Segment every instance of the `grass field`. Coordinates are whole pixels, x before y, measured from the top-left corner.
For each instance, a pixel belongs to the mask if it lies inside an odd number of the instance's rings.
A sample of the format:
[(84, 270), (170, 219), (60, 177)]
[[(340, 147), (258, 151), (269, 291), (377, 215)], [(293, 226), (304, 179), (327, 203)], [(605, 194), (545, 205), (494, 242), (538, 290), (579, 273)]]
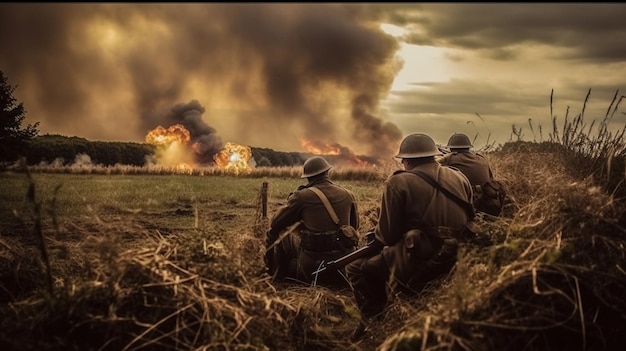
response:
[[(621, 334), (626, 326), (626, 300), (621, 295), (626, 287), (626, 210), (622, 200), (606, 192), (592, 177), (580, 177), (571, 171), (562, 153), (522, 144), (489, 154), (496, 176), (507, 185), (510, 201), (502, 218), (476, 218), (477, 239), (463, 248), (455, 273), (438, 288), (417, 299), (394, 298), (384, 317), (361, 342), (349, 342), (349, 336), (359, 318), (351, 292), (293, 284), (271, 284), (262, 264), (263, 236), (268, 220), (262, 217), (262, 183), (268, 183), (267, 216), (271, 216), (293, 190), (304, 181), (296, 176), (160, 175), (143, 174), (57, 173), (0, 173), (0, 313), (0, 345), (5, 350), (453, 350), (612, 350), (621, 343)], [(337, 183), (351, 189), (358, 199), (363, 234), (374, 225), (382, 182), (379, 177), (348, 176), (336, 172)]]
[[(216, 224), (215, 220), (221, 217), (232, 217), (227, 226), (240, 231), (254, 223), (263, 183), (267, 183), (267, 209), (268, 215), (287, 198), (288, 194), (307, 181), (297, 177), (285, 178), (249, 178), (233, 176), (153, 175), (59, 174), (33, 173), (31, 180), (25, 173), (0, 173), (0, 181), (3, 185), (0, 218), (1, 228), (15, 227), (32, 214), (34, 205), (28, 199), (27, 195), (31, 181), (34, 188), (36, 201), (41, 202), (45, 220), (52, 220), (54, 216), (61, 223), (70, 223), (78, 221), (118, 221), (124, 223), (142, 223), (169, 232), (173, 228), (200, 229)], [(360, 203), (368, 204), (377, 201), (380, 193), (379, 182), (353, 181), (335, 181), (353, 192)]]

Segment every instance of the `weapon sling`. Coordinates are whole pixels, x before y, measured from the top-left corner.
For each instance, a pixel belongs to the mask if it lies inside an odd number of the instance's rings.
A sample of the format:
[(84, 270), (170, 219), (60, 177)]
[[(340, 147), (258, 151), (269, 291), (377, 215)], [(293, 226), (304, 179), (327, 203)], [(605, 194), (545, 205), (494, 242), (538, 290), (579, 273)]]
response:
[[(315, 284), (317, 281), (317, 275), (328, 268), (327, 265), (330, 264), (335, 264), (341, 262), (345, 265), (346, 258), (350, 259), (352, 257), (358, 257), (363, 254), (363, 248), (360, 250), (356, 250), (334, 261), (331, 261), (327, 263), (323, 260), (320, 265), (316, 271), (312, 273), (315, 277), (314, 282)], [(322, 201), (332, 219), (334, 223), (340, 226), (339, 219), (328, 199), (320, 189), (313, 187), (308, 188), (313, 191)], [(343, 278), (347, 280), (347, 278), (342, 273), (338, 271), (338, 272)]]
[(322, 191), (317, 188), (313, 187), (308, 188), (313, 191), (322, 201), (328, 212), (335, 224), (339, 225), (339, 219), (328, 199)]
[(475, 214), (474, 213), (473, 205), (468, 202), (463, 200), (448, 190), (444, 188), (437, 182), (429, 176), (423, 173), (416, 171), (410, 171), (408, 172), (420, 177), (437, 189), (443, 192), (446, 196), (452, 200), (464, 209), (467, 213), (470, 219), (474, 218)]

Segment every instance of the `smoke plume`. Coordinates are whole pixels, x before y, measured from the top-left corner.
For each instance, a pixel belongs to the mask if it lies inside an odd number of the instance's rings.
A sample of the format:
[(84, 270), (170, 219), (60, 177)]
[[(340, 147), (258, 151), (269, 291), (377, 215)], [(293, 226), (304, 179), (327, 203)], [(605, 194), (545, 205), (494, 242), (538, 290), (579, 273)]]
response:
[(0, 68), (17, 88), (15, 94), (24, 104), (30, 120), (41, 121), (40, 131), (105, 140), (142, 141), (146, 132), (169, 121), (182, 123), (189, 129), (203, 159), (226, 141), (290, 151), (299, 151), (301, 138), (315, 139), (325, 143), (336, 143), (369, 156), (388, 156), (394, 152), (401, 135), (397, 127), (378, 114), (378, 102), (385, 97), (402, 63), (396, 60), (397, 41), (380, 30), (371, 12), (361, 5), (315, 4), (222, 4), (216, 3), (176, 4), (76, 4), (0, 3)]

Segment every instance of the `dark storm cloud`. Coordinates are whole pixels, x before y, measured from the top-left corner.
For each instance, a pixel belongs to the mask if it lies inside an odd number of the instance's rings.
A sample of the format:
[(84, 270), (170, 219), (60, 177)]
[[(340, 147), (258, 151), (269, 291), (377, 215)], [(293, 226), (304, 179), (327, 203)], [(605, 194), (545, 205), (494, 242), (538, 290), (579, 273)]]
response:
[(476, 113), (484, 115), (500, 115), (507, 114), (512, 106), (541, 107), (546, 106), (544, 97), (550, 94), (549, 90), (544, 94), (531, 94), (519, 92), (513, 87), (503, 87), (498, 84), (482, 83), (471, 81), (456, 80), (451, 82), (422, 84), (430, 89), (411, 91), (394, 92), (393, 96), (401, 97), (395, 102), (389, 103), (397, 113), (402, 114), (418, 113), (439, 114), (466, 114), (470, 116)]
[[(409, 7), (401, 7), (402, 14), (396, 9), (390, 8), (388, 18), (396, 20), (398, 24), (416, 23), (421, 30), (408, 36), (407, 41), (415, 44), (443, 46), (471, 49), (499, 49), (519, 44), (539, 43), (559, 47), (572, 49), (574, 53), (567, 53), (565, 58), (604, 61), (623, 61), (626, 57), (626, 48), (623, 44), (626, 40), (625, 22), (626, 14), (626, 4), (596, 3), (576, 4), (572, 3), (534, 4), (503, 3), (499, 4), (458, 4), (424, 4), (418, 9), (413, 10)], [(507, 54), (502, 59), (510, 59)]]
[[(397, 69), (389, 69), (398, 46), (396, 40), (375, 27), (367, 27), (362, 20), (376, 18), (377, 12), (362, 6), (313, 4), (4, 4), (0, 5), (0, 45), (3, 49), (0, 66), (12, 81), (18, 82), (39, 113), (38, 117), (59, 128), (80, 124), (83, 131), (96, 138), (106, 125), (118, 123), (118, 130), (128, 130), (130, 117), (136, 127), (135, 136), (140, 138), (157, 125), (167, 126), (169, 110), (178, 103), (195, 100), (207, 109), (199, 117), (209, 126), (213, 117), (208, 112), (227, 104), (241, 106), (241, 113), (232, 121), (240, 124), (243, 134), (274, 124), (285, 138), (298, 139), (290, 127), (297, 126), (305, 130), (309, 138), (325, 138), (330, 142), (366, 144), (369, 152), (386, 154), (394, 151), (365, 137), (373, 133), (389, 141), (400, 138), (399, 130), (377, 116), (378, 102), (387, 94)], [(351, 119), (351, 140), (336, 140), (343, 134), (336, 127), (338, 119)], [(110, 114), (98, 119), (93, 118), (95, 103), (106, 105)], [(347, 96), (341, 108), (361, 112), (341, 115), (337, 109), (337, 96)], [(367, 108), (350, 104), (362, 95), (368, 100)], [(118, 118), (115, 111), (126, 116)], [(131, 107), (135, 114), (128, 116)]]
[[(554, 117), (560, 129), (567, 115), (570, 121), (584, 110), (584, 120), (590, 124), (594, 119), (597, 126), (605, 117), (609, 108), (615, 112), (610, 127), (621, 129), (625, 122), (623, 101), (618, 105), (618, 101), (623, 94), (612, 85), (606, 84), (596, 84), (591, 90), (588, 101), (584, 103), (590, 87), (580, 83), (573, 83), (569, 86), (552, 91), (547, 87), (545, 91), (529, 90), (523, 86), (509, 86), (471, 81), (456, 80), (445, 83), (433, 83), (425, 84), (429, 89), (413, 91), (394, 92), (392, 102), (388, 102), (386, 107), (395, 111), (397, 115), (396, 122), (403, 130), (422, 130), (428, 133), (438, 142), (445, 143), (451, 131), (464, 132), (473, 137), (477, 135), (482, 146), (488, 139), (502, 143), (508, 141), (512, 126), (521, 127), (527, 137), (541, 139), (539, 127), (542, 128), (543, 140), (547, 140)], [(529, 128), (531, 122), (535, 131)], [(436, 118), (437, 124), (431, 123)]]

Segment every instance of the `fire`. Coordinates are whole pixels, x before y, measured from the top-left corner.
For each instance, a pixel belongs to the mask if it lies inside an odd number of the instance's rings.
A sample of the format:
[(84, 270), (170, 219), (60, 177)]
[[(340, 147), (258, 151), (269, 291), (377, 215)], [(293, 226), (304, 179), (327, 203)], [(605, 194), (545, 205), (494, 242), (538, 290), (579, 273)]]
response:
[(183, 125), (179, 124), (174, 124), (166, 129), (159, 125), (154, 129), (148, 132), (145, 138), (146, 142), (151, 144), (158, 145), (162, 145), (167, 146), (175, 142), (182, 144), (187, 144), (190, 139), (190, 133)]
[(300, 141), (302, 146), (309, 152), (313, 154), (320, 155), (339, 155), (341, 152), (341, 146), (336, 143), (330, 144), (326, 144), (306, 139), (301, 139)]
[(363, 167), (375, 166), (375, 165), (362, 159), (347, 147), (343, 146), (338, 143), (325, 143), (318, 141), (314, 141), (302, 138), (300, 140), (302, 146), (310, 153), (317, 155), (324, 155), (331, 156), (340, 163), (347, 164), (347, 165)]
[(252, 172), (249, 164), (252, 154), (251, 148), (250, 147), (230, 142), (227, 142), (218, 154), (216, 154), (213, 158), (219, 168), (226, 170), (235, 174), (248, 173)]
[(162, 126), (158, 126), (154, 129), (148, 132), (145, 138), (147, 143), (157, 146), (157, 155), (158, 163), (172, 168), (178, 172), (190, 172), (194, 169), (189, 163), (193, 164), (193, 155), (190, 151), (188, 144), (190, 140), (190, 133), (182, 124), (174, 124), (166, 129)]
[(193, 168), (189, 165), (187, 163), (181, 162), (182, 163), (178, 163), (175, 167), (176, 171), (184, 173), (191, 173), (193, 172)]

